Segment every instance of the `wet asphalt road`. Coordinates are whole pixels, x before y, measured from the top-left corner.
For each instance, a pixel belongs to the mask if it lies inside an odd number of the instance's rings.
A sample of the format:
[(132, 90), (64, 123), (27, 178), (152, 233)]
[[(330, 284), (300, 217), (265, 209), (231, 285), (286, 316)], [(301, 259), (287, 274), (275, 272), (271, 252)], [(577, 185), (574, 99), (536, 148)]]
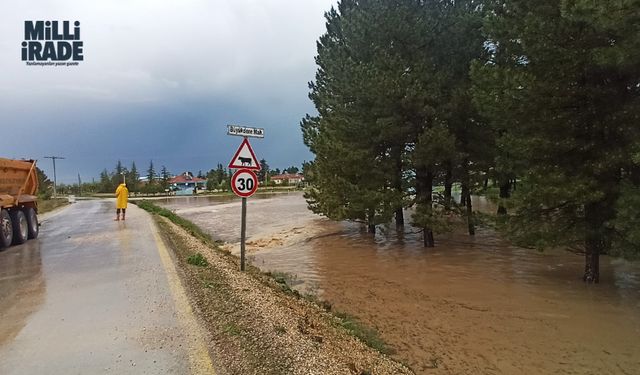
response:
[(81, 201), (43, 218), (39, 239), (0, 251), (0, 374), (168, 374), (213, 373), (209, 357), (203, 344), (203, 334), (195, 320), (179, 282), (169, 254), (159, 238), (149, 214), (129, 204), (126, 222), (114, 222), (114, 200)]

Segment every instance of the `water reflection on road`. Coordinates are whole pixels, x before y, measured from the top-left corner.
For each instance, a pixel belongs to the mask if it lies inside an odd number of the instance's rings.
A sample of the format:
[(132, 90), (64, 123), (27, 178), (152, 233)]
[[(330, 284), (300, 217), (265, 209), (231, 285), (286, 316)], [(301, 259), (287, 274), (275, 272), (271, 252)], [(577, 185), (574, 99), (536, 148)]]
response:
[(4, 249), (0, 258), (0, 316), (3, 322), (0, 326), (0, 346), (14, 339), (26, 323), (29, 316), (38, 310), (39, 306), (44, 302), (46, 285), (42, 270), (42, 262), (39, 241), (29, 241), (22, 245)]
[[(512, 374), (553, 373), (634, 373), (640, 366), (640, 265), (606, 257), (602, 257), (602, 285), (585, 286), (580, 279), (583, 263), (582, 257), (563, 251), (536, 252), (512, 246), (488, 229), (479, 229), (475, 237), (459, 232), (438, 236), (436, 249), (422, 248), (420, 232), (410, 227), (399, 233), (394, 227), (382, 227), (374, 238), (357, 224), (332, 222), (309, 213), (301, 194), (291, 194), (258, 196), (249, 200), (248, 217), (248, 248), (254, 263), (265, 270), (276, 270), (297, 274), (301, 290), (316, 292), (333, 303), (336, 308), (360, 316), (369, 324), (376, 327), (397, 352), (396, 356), (406, 362), (418, 373), (489, 373)], [(228, 198), (183, 198), (166, 200), (163, 204), (195, 222), (226, 243), (235, 251), (239, 237), (240, 205), (238, 199)], [(491, 204), (477, 197), (473, 205), (481, 210), (492, 210)]]

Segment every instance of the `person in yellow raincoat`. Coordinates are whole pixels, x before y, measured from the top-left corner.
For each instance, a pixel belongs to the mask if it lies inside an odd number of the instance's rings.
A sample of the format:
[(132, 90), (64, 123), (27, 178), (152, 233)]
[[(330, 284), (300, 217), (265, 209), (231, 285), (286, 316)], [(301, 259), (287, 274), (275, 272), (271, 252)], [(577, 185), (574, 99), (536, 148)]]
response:
[(117, 216), (115, 221), (120, 221), (120, 214), (122, 211), (122, 220), (125, 220), (126, 208), (127, 208), (129, 191), (125, 183), (121, 183), (118, 187), (115, 192), (116, 200), (116, 210)]

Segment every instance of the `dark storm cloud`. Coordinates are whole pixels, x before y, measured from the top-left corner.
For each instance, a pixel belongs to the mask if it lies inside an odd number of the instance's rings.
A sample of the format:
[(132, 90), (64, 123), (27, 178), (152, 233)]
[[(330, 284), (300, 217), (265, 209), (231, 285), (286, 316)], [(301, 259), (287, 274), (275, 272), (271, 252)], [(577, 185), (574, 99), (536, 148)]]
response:
[[(226, 164), (241, 139), (225, 136), (225, 124), (233, 123), (265, 127), (266, 139), (253, 141), (258, 157), (265, 158), (275, 168), (299, 163), (312, 157), (302, 143), (298, 124), (301, 117), (314, 109), (307, 98), (307, 82), (313, 79), (314, 71), (315, 42), (324, 29), (323, 13), (331, 7), (333, 1), (80, 1), (57, 1), (13, 2), (0, 16), (0, 120), (3, 133), (0, 142), (0, 156), (38, 158), (46, 171), (51, 171), (50, 161), (41, 157), (56, 153), (68, 157), (59, 164), (59, 180), (73, 182), (79, 172), (86, 180), (98, 175), (102, 168), (112, 168), (119, 158), (128, 166), (133, 161), (144, 170), (152, 158), (156, 166), (165, 165), (173, 172), (207, 170), (219, 162)], [(77, 67), (28, 67), (19, 59), (19, 49), (23, 36), (23, 21), (37, 19), (80, 20), (86, 60)]]

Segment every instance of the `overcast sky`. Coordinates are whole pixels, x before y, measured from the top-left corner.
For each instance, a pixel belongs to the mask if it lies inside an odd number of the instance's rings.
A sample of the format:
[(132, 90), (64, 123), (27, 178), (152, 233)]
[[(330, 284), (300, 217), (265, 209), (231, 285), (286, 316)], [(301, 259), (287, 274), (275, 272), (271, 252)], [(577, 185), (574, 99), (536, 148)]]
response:
[[(307, 83), (314, 79), (316, 42), (324, 30), (324, 13), (337, 1), (327, 0), (246, 0), (210, 1), (180, 0), (111, 1), (58, 0), (54, 1), (13, 1), (4, 3), (0, 16), (0, 157), (38, 159), (40, 167), (52, 177), (51, 161), (42, 157), (52, 155), (67, 157), (57, 164), (58, 182), (75, 182), (79, 172), (86, 182), (97, 177), (103, 168), (113, 169), (118, 158), (128, 167), (134, 160), (140, 170), (146, 170), (151, 159), (158, 168), (164, 164), (174, 173), (212, 169), (219, 162), (226, 166), (242, 138), (226, 136), (226, 125), (231, 123), (265, 128), (266, 139), (251, 141), (258, 158), (265, 158), (273, 169), (299, 164), (313, 157), (302, 142), (299, 121), (305, 114), (315, 111), (309, 99)], [(84, 61), (75, 67), (27, 66), (20, 58), (25, 20), (65, 20), (81, 22), (81, 38), (84, 43)]]

